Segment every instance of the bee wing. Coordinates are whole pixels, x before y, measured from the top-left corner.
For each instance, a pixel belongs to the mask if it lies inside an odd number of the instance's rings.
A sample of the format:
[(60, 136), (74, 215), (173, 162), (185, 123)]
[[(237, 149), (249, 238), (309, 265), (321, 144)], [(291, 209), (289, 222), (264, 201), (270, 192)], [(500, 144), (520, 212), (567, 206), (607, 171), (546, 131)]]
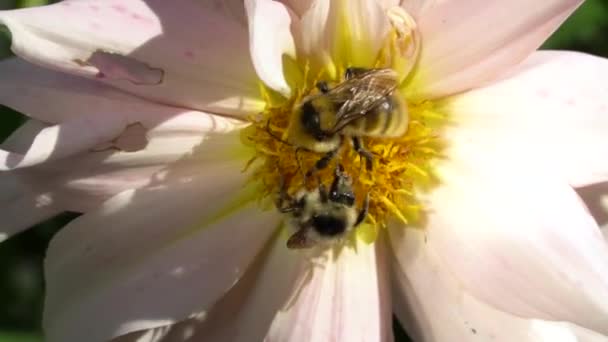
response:
[(331, 133), (337, 133), (351, 122), (364, 116), (371, 110), (380, 104), (382, 100), (393, 92), (397, 85), (397, 73), (391, 69), (371, 69), (352, 78), (338, 85), (327, 94), (334, 103), (343, 103), (338, 111), (336, 115), (336, 121)]

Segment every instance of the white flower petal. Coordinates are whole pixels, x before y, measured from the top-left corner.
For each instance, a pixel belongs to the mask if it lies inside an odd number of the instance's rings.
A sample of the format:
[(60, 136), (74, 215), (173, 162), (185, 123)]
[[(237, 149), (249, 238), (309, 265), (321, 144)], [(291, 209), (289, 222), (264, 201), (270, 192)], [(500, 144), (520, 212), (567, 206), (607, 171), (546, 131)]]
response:
[(147, 133), (149, 139), (144, 149), (134, 152), (128, 152), (110, 148), (90, 151), (67, 158), (34, 166), (14, 172), (14, 177), (34, 192), (50, 194), (54, 205), (67, 210), (85, 212), (93, 209), (109, 198), (124, 190), (145, 186), (157, 181), (159, 177), (193, 177), (207, 166), (214, 163), (229, 160), (245, 160), (237, 153), (246, 153), (239, 140), (239, 130), (228, 133), (214, 133), (207, 130), (222, 128), (210, 126), (205, 117), (195, 112), (182, 114), (156, 127)]
[(288, 250), (285, 245), (286, 239), (280, 237), (273, 239), (272, 244), (260, 255), (254, 264), (249, 268), (244, 276), (225, 297), (220, 300), (207, 315), (202, 315), (171, 326), (131, 334), (113, 341), (114, 342), (124, 342), (217, 341), (244, 342), (257, 341), (263, 341), (271, 323), (280, 308), (286, 305), (292, 300), (294, 287), (298, 282), (300, 272), (306, 263), (303, 253)]
[(129, 332), (163, 325), (185, 319), (191, 315), (204, 313), (236, 283), (279, 223), (273, 211), (261, 212), (256, 205), (246, 201), (248, 188), (243, 189), (245, 175), (240, 172), (240, 163), (218, 163), (207, 167), (194, 177), (171, 178), (166, 183), (161, 180), (143, 189), (126, 191), (114, 197), (97, 210), (84, 215), (69, 224), (51, 241), (45, 266), (47, 285), (44, 326), (49, 341), (102, 341)]
[[(563, 175), (574, 187), (608, 180), (608, 134), (608, 87), (604, 86), (608, 75), (608, 60), (580, 53), (540, 51), (535, 53), (523, 63), (492, 85), (465, 93), (449, 100), (446, 110), (452, 113), (458, 127), (454, 131), (471, 130), (486, 144), (512, 146), (513, 150), (519, 149), (519, 153), (531, 155), (540, 164), (545, 164), (551, 169), (550, 173)], [(458, 133), (465, 140), (471, 140), (471, 134)]]
[(249, 40), (251, 57), (256, 70), (261, 80), (269, 87), (285, 95), (289, 95), (291, 91), (289, 86), (284, 76), (284, 58), (286, 57), (295, 59), (295, 45), (291, 28), (293, 24), (294, 17), (286, 6), (279, 2), (272, 0), (246, 0), (245, 3), (248, 17), (249, 27)]
[[(67, 157), (100, 146), (117, 138), (115, 142), (119, 146), (125, 142), (120, 139), (132, 124), (140, 124), (151, 131), (147, 134), (153, 138), (157, 131), (167, 136), (167, 131), (179, 131), (189, 127), (191, 132), (198, 130), (202, 132), (222, 132), (234, 129), (234, 121), (200, 112), (190, 111), (181, 108), (158, 105), (118, 91), (98, 83), (80, 78), (42, 69), (22, 61), (14, 59), (0, 63), (0, 70), (8, 72), (7, 77), (0, 82), (0, 102), (16, 109), (42, 121), (58, 123), (58, 125), (43, 128), (28, 142), (23, 141), (18, 144), (28, 145), (27, 151), (0, 151), (0, 160), (3, 168), (8, 169), (29, 166)], [(33, 135), (18, 133), (22, 140)]]
[(331, 31), (331, 27), (329, 22), (330, 18), (330, 12), (333, 2), (321, 0), (315, 0), (310, 2), (309, 6), (305, 12), (301, 15), (297, 39), (297, 47), (302, 54), (321, 66), (326, 63), (331, 59), (331, 40), (333, 35)]
[(145, 98), (169, 104), (234, 115), (244, 115), (262, 108), (256, 75), (249, 57), (247, 46), (248, 38), (243, 16), (243, 4), (236, 1), (210, 1), (202, 2), (190, 0), (181, 1), (178, 6), (162, 1), (85, 0), (81, 1), (64, 1), (54, 5), (18, 10), (0, 12), (0, 22), (8, 26), (13, 38), (12, 50), (19, 56), (34, 63), (54, 69), (96, 79)]
[[(53, 204), (52, 195), (36, 189), (32, 189), (24, 183), (16, 173), (2, 172), (0, 176), (0, 211), (3, 218), (0, 228), (0, 242), (13, 235), (63, 211)], [(26, 151), (34, 137), (46, 125), (36, 120), (28, 120), (0, 145), (1, 148), (20, 152)]]
[(283, 3), (289, 7), (296, 15), (301, 16), (303, 15), (314, 2), (317, 2), (314, 0), (279, 0)]
[[(124, 190), (142, 187), (154, 183), (160, 177), (194, 177), (208, 165), (232, 159), (243, 159), (237, 155), (241, 149), (238, 130), (228, 133), (212, 133), (207, 130), (229, 130), (235, 128), (224, 119), (219, 119), (216, 126), (205, 117), (196, 112), (189, 112), (173, 117), (146, 133), (150, 139), (142, 150), (135, 152), (127, 152), (110, 148), (78, 154), (71, 157), (48, 162), (2, 174), (0, 180), (2, 215), (6, 218), (0, 230), (4, 238), (8, 237), (64, 210), (86, 212), (94, 209), (111, 197)], [(29, 120), (1, 145), (4, 149), (21, 152), (29, 148), (37, 134), (45, 125), (34, 120)]]
[(383, 243), (379, 243), (367, 245), (359, 242), (355, 248), (344, 248), (338, 255), (331, 251), (311, 261), (304, 282), (294, 292), (294, 298), (279, 312), (272, 325), (265, 341), (272, 342), (341, 341), (392, 341), (390, 293), (388, 285), (388, 274), (386, 268), (386, 258)]
[(518, 155), (517, 150), (493, 149), (484, 145), (483, 140), (471, 140), (469, 146), (448, 152), (453, 161), (445, 164), (437, 170), (442, 183), (427, 198), (426, 206), (429, 210), (427, 219), (428, 243), (448, 266), (455, 276), (473, 296), (505, 312), (524, 317), (569, 321), (605, 334), (608, 330), (608, 248), (596, 224), (572, 189), (563, 181), (551, 174), (551, 169)]
[(453, 0), (421, 2), (405, 6), (414, 9), (423, 42), (419, 62), (419, 67), (414, 70), (412, 92), (421, 98), (438, 97), (463, 91), (481, 85), (521, 61), (541, 45), (544, 40), (581, 4), (583, 0), (549, 0), (532, 2), (525, 0), (502, 1), (498, 0), (479, 1), (471, 0), (459, 1)]
[(94, 147), (102, 143), (112, 140), (125, 130), (128, 124), (122, 116), (117, 116), (112, 113), (106, 115), (84, 114), (76, 119), (42, 129), (34, 139), (28, 151), (24, 154), (0, 150), (0, 171), (22, 168), (67, 157)]
[(389, 230), (396, 262), (393, 266), (395, 277), (395, 312), (415, 341), (476, 341), (517, 342), (596, 341), (607, 341), (608, 337), (568, 323), (524, 319), (498, 310), (478, 300), (470, 295), (458, 279), (453, 276), (448, 263), (438, 257), (435, 249), (428, 243), (424, 231), (399, 227), (394, 227)]
[(0, 242), (30, 227), (39, 222), (59, 214), (62, 210), (53, 204), (52, 194), (40, 192), (36, 193), (32, 193), (28, 187), (21, 183), (19, 178), (12, 174), (4, 173), (0, 173), (0, 180), (0, 215), (2, 215), (2, 222), (0, 225)]
[(314, 67), (329, 68), (334, 73), (335, 63), (339, 63), (343, 66), (359, 66), (368, 67), (374, 64), (378, 52), (390, 27), (390, 22), (383, 5), (375, 1), (363, 0), (341, 0), (331, 1), (317, 0), (312, 2), (306, 12), (302, 15), (299, 28), (298, 47), (301, 53), (312, 61)]

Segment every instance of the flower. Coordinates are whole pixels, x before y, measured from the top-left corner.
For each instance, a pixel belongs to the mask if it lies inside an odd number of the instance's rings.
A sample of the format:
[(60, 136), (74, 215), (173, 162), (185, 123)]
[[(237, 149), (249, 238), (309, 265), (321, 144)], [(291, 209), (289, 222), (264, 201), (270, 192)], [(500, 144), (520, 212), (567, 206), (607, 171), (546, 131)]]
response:
[[(608, 118), (607, 60), (578, 53), (534, 50), (582, 2), (573, 0), (515, 1), (295, 1), (250, 0), (244, 1), (72, 0), (45, 7), (0, 12), (0, 21), (10, 29), (17, 58), (1, 62), (0, 102), (23, 112), (31, 118), (2, 144), (3, 192), (4, 223), (0, 235), (4, 238), (63, 210), (84, 212), (52, 239), (45, 264), (47, 291), (44, 324), (48, 341), (154, 341), (158, 340), (311, 341), (391, 341), (391, 315), (393, 311), (416, 341), (503, 340), (507, 341), (604, 340), (608, 334), (608, 244), (573, 188), (588, 189), (607, 180)], [(389, 62), (404, 78), (402, 89), (411, 107), (428, 102), (446, 121), (439, 132), (445, 145), (431, 167), (441, 183), (415, 195), (425, 214), (424, 219), (406, 225), (385, 216), (387, 226), (370, 241), (357, 240), (337, 253), (287, 250), (280, 226), (281, 216), (274, 210), (263, 210), (255, 184), (241, 171), (252, 154), (240, 141), (247, 116), (272, 109), (271, 101), (290, 99), (303, 81), (304, 63), (336, 77), (348, 62), (370, 67), (378, 54), (393, 43), (404, 48)], [(396, 40), (385, 40), (399, 30)], [(419, 36), (420, 47), (411, 44)]]

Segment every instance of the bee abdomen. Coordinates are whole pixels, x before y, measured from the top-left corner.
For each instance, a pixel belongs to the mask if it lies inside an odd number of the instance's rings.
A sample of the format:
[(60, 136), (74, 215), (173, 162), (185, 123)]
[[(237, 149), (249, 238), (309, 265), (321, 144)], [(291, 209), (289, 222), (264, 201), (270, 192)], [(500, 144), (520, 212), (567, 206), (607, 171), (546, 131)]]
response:
[(390, 98), (392, 106), (391, 107), (392, 109), (389, 116), (389, 122), (386, 127), (384, 135), (388, 137), (400, 137), (404, 135), (407, 131), (409, 123), (409, 115), (406, 104), (403, 98), (396, 96), (391, 96)]
[(383, 102), (368, 113), (363, 118), (357, 120), (350, 125), (350, 129), (353, 134), (378, 137), (399, 137), (404, 135), (407, 131), (409, 121), (409, 117), (404, 102), (399, 97), (390, 96)]

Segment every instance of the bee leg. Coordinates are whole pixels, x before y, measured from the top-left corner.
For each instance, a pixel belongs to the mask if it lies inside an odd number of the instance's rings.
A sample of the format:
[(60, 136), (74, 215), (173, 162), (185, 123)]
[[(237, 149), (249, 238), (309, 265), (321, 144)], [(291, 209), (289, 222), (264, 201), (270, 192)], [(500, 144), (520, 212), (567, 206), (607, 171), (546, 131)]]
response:
[(332, 159), (336, 156), (339, 150), (339, 148), (336, 149), (328, 152), (316, 162), (314, 166), (306, 173), (305, 178), (306, 179), (313, 175), (316, 171), (321, 170), (327, 167)]
[(369, 207), (369, 193), (367, 193), (365, 198), (364, 201), (363, 206), (359, 214), (355, 223), (355, 226), (357, 226), (362, 223), (365, 219), (368, 213)]
[(318, 189), (320, 197), (322, 202), (325, 203), (328, 201), (329, 196), (326, 188), (324, 184), (322, 183), (320, 178), (319, 177), (318, 182), (319, 184)]
[[(280, 188), (279, 195), (275, 203), (275, 205), (279, 211), (279, 212), (283, 213), (287, 213), (292, 212), (298, 209), (298, 205), (294, 202), (293, 198), (289, 195), (287, 191), (287, 187), (285, 183), (285, 179), (283, 175), (281, 175), (280, 180)], [(289, 203), (286, 207), (285, 204), (284, 206), (285, 202)]]
[(355, 150), (360, 156), (360, 157), (365, 158), (366, 162), (366, 168), (369, 172), (372, 168), (372, 165), (373, 157), (372, 153), (368, 151), (363, 147), (359, 137), (352, 137), (353, 146)]
[(265, 129), (270, 136), (276, 140), (286, 145), (291, 146), (292, 146), (292, 144), (288, 142), (285, 141), (273, 133), (270, 127), (271, 123), (270, 120), (271, 119), (267, 120)]
[(329, 198), (332, 202), (336, 203), (340, 203), (350, 207), (354, 205), (355, 201), (355, 196), (351, 189), (350, 182), (350, 178), (344, 172), (342, 165), (337, 165), (334, 175), (335, 175), (330, 189)]
[(308, 234), (309, 228), (304, 227), (296, 232), (288, 239), (287, 244), (288, 249), (305, 249), (310, 248), (314, 246), (314, 241), (308, 238)]

